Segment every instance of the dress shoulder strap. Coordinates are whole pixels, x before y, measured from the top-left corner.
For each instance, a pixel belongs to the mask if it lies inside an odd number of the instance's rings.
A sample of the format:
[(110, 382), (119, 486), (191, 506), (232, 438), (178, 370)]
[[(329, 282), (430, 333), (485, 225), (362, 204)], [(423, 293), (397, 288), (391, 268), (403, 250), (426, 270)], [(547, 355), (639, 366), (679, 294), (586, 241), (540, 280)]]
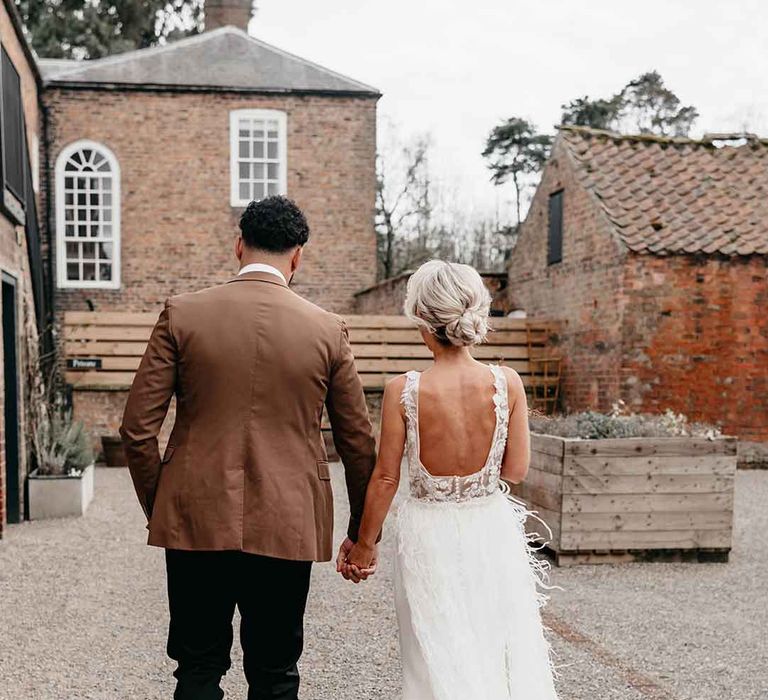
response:
[(411, 424), (415, 423), (417, 414), (417, 392), (420, 373), (414, 370), (411, 370), (406, 373), (406, 381), (401, 396), (401, 404), (404, 406), (406, 417)]

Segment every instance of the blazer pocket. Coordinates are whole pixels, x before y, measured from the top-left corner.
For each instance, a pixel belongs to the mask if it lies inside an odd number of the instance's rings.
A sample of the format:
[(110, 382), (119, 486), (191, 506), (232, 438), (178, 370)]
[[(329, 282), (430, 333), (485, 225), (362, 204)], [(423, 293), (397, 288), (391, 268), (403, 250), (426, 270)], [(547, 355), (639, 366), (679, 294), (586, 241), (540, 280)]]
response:
[(170, 461), (173, 455), (175, 450), (175, 446), (168, 445), (166, 449), (161, 461), (162, 464), (165, 464)]
[(318, 460), (317, 463), (318, 477), (322, 480), (330, 480), (331, 476), (328, 462), (324, 460)]

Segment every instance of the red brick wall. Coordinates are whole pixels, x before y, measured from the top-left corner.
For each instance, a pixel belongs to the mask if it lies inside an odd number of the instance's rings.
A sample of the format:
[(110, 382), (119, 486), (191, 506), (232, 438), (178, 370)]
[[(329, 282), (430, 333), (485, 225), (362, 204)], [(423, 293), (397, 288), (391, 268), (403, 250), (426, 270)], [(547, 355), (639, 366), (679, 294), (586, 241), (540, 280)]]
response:
[(724, 431), (749, 441), (768, 441), (768, 313), (768, 258), (761, 256), (726, 258), (684, 256), (661, 257), (632, 254), (626, 260), (624, 289), (625, 303), (621, 380), (623, 397), (636, 410), (656, 412), (670, 408), (694, 419), (719, 424)]
[[(558, 149), (547, 167), (509, 264), (509, 292), (512, 304), (526, 310), (528, 315), (561, 320), (564, 326), (560, 341), (564, 361), (563, 402), (564, 410), (607, 409), (620, 397), (635, 411), (661, 412), (670, 407), (692, 419), (711, 422), (747, 441), (768, 441), (768, 265), (767, 257), (735, 258), (696, 256), (659, 256), (631, 253), (619, 242), (590, 195), (575, 182), (569, 156)], [(549, 193), (564, 189), (563, 262), (546, 266)]]
[(44, 96), (51, 115), (51, 156), (54, 161), (64, 146), (84, 137), (103, 143), (113, 151), (120, 164), (122, 196), (122, 288), (118, 290), (59, 290), (57, 306), (61, 309), (86, 309), (85, 299), (91, 299), (99, 310), (154, 310), (171, 294), (198, 289), (225, 281), (238, 269), (232, 252), (240, 210), (230, 206), (229, 113), (233, 109), (258, 108), (286, 110), (288, 117), (288, 194), (305, 210), (313, 233), (296, 279), (296, 291), (334, 311), (350, 311), (355, 292), (375, 282), (376, 267), (373, 222), (375, 199), (375, 100), (371, 98), (291, 96), (258, 96), (235, 93), (167, 93), (84, 91), (49, 89)]
[[(17, 340), (17, 353), (20, 376), (19, 382), (20, 402), (20, 480), (24, 478), (28, 463), (24, 439), (24, 386), (22, 377), (26, 371), (24, 352), (26, 347), (25, 322), (28, 314), (35, 314), (31, 305), (31, 287), (26, 246), (23, 230), (4, 216), (0, 214), (0, 269), (13, 276), (17, 283), (17, 326), (19, 330)], [(31, 153), (37, 151), (39, 130), (39, 120), (36, 82), (10, 18), (4, 5), (0, 5), (0, 43), (4, 47), (21, 78), (22, 97), (27, 128), (28, 147)], [(5, 480), (6, 475), (4, 410), (5, 390), (2, 368), (4, 362), (2, 345), (0, 343), (0, 537), (2, 537), (7, 511)]]
[[(402, 313), (404, 304), (407, 284), (411, 272), (406, 272), (395, 277), (384, 280), (356, 294), (354, 312), (358, 314), (387, 315), (398, 315)], [(508, 304), (509, 300), (506, 291), (507, 280), (504, 273), (480, 273), (493, 298), (492, 309), (504, 313), (508, 312)]]
[[(561, 147), (557, 147), (545, 171), (509, 263), (509, 292), (511, 307), (524, 309), (529, 316), (561, 320), (563, 325), (559, 340), (563, 362), (562, 406), (569, 411), (591, 408), (607, 409), (620, 397), (619, 374), (622, 334), (622, 305), (619, 301), (624, 247), (609, 230), (601, 212), (589, 194), (575, 183), (571, 162)], [(550, 194), (563, 189), (563, 260), (559, 263), (547, 266), (548, 203)]]

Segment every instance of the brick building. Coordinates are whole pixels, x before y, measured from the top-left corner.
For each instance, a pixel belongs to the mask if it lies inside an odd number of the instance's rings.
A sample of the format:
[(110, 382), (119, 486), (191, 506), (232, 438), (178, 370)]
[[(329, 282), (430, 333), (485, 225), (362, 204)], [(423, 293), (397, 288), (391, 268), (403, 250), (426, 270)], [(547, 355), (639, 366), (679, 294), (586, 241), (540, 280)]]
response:
[(713, 137), (702, 141), (646, 136), (625, 136), (583, 128), (561, 128), (509, 264), (509, 291), (512, 302), (534, 316), (563, 319), (564, 401), (566, 410), (607, 409), (619, 398), (635, 410), (655, 412), (670, 408), (694, 419), (713, 422), (748, 442), (768, 441), (768, 152), (768, 141), (750, 137), (739, 141)]
[[(165, 45), (87, 61), (41, 60), (51, 187), (44, 202), (51, 213), (47, 252), (56, 287), (55, 306), (59, 323), (65, 311), (158, 311), (167, 296), (222, 283), (238, 271), (233, 249), (241, 210), (251, 200), (274, 194), (288, 194), (306, 213), (313, 234), (293, 285), (298, 293), (335, 312), (351, 312), (356, 292), (376, 281), (376, 245), (374, 227), (377, 90), (257, 40), (245, 33), (251, 2), (211, 0), (206, 9), (206, 32)], [(95, 436), (116, 433), (126, 396), (124, 387), (75, 388), (75, 416), (85, 421)]]
[(2, 130), (0, 180), (0, 309), (2, 316), (2, 344), (0, 354), (3, 370), (0, 376), (0, 519), (0, 537), (7, 522), (18, 522), (24, 514), (24, 481), (28, 467), (24, 424), (26, 401), (24, 379), (28, 371), (27, 354), (43, 328), (47, 312), (38, 224), (37, 197), (39, 182), (36, 159), (39, 140), (39, 112), (38, 91), (40, 79), (32, 54), (24, 38), (21, 23), (12, 0), (4, 0), (0, 5), (0, 123)]

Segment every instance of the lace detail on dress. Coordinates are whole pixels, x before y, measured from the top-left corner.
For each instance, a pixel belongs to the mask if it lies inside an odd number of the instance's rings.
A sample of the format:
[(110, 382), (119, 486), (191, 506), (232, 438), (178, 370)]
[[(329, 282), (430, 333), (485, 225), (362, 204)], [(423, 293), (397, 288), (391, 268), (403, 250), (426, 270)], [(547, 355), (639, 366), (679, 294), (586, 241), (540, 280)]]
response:
[(401, 399), (405, 411), (407, 427), (406, 451), (411, 496), (417, 499), (434, 502), (462, 502), (495, 494), (498, 490), (502, 463), (507, 441), (509, 414), (507, 383), (503, 370), (498, 366), (489, 366), (494, 378), (494, 393), (493, 400), (496, 417), (496, 424), (490, 450), (485, 464), (480, 471), (464, 476), (435, 476), (429, 473), (420, 462), (418, 428), (418, 390), (421, 373), (414, 371), (407, 372), (406, 382)]

